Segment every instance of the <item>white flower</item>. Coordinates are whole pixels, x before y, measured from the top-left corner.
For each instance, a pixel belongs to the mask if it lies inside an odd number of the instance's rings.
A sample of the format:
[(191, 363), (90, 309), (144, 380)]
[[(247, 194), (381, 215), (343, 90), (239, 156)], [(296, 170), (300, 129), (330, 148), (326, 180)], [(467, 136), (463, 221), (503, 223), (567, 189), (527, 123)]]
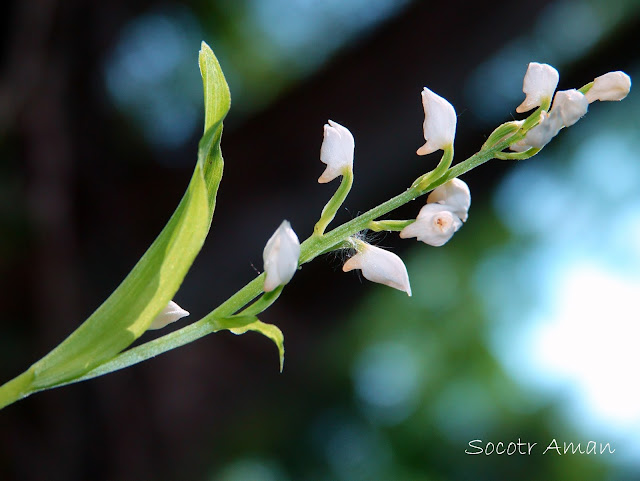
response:
[(595, 79), (591, 88), (585, 95), (589, 103), (591, 103), (597, 100), (604, 101), (618, 101), (624, 99), (629, 93), (631, 85), (631, 79), (627, 74), (621, 71), (609, 72)]
[(264, 249), (263, 254), (264, 268), (266, 275), (264, 286), (264, 292), (270, 292), (280, 285), (288, 283), (290, 281), (297, 269), (300, 253), (300, 244), (297, 236), (291, 227), (290, 223), (285, 220), (274, 233), (268, 241)]
[(585, 115), (588, 109), (588, 102), (586, 97), (580, 92), (574, 89), (569, 90), (560, 91), (555, 94), (552, 107), (550, 112), (541, 112), (538, 125), (529, 130), (524, 139), (511, 145), (509, 150), (520, 152), (525, 151), (532, 147), (541, 149), (555, 137), (563, 127), (568, 127), (576, 123), (579, 119)]
[(555, 95), (552, 108), (550, 112), (550, 116), (558, 115), (562, 120), (562, 124), (564, 127), (568, 127), (574, 124), (587, 113), (589, 103), (584, 95), (580, 92), (574, 89), (569, 90), (558, 91)]
[(353, 166), (354, 149), (355, 145), (353, 136), (348, 129), (337, 123), (330, 120), (324, 126), (324, 136), (320, 154), (320, 160), (328, 166), (318, 180), (319, 183), (327, 183), (341, 175), (347, 170), (352, 170)]
[(450, 206), (433, 203), (427, 203), (420, 211), (415, 222), (404, 228), (400, 233), (400, 238), (407, 238), (416, 237), (418, 241), (421, 241), (429, 245), (438, 247), (444, 245), (462, 225), (460, 218), (451, 210)]
[(554, 137), (556, 136), (563, 126), (561, 115), (550, 115), (543, 110), (540, 114), (539, 124), (528, 131), (524, 139), (510, 146), (510, 150), (521, 152), (533, 147), (541, 149)]
[(471, 201), (470, 190), (466, 183), (458, 178), (455, 178), (439, 186), (431, 192), (427, 198), (427, 203), (437, 203), (447, 205), (453, 213), (459, 217), (464, 222), (466, 222)]
[(189, 315), (189, 312), (181, 308), (178, 304), (171, 300), (166, 307), (154, 318), (151, 324), (148, 328), (149, 330), (153, 330), (162, 328), (169, 324)]
[(539, 149), (543, 148), (554, 137), (558, 134), (562, 127), (562, 118), (558, 115), (553, 115), (553, 116), (546, 112), (541, 112), (540, 116), (540, 120), (537, 126), (533, 127), (527, 134), (524, 139), (526, 144)]
[(416, 151), (418, 155), (426, 155), (436, 151), (453, 145), (455, 135), (457, 118), (456, 113), (452, 105), (446, 100), (425, 87), (422, 92), (422, 101), (425, 115), (425, 119), (423, 125), (424, 136), (426, 143)]
[(521, 113), (526, 112), (541, 105), (544, 100), (550, 101), (557, 86), (559, 79), (559, 74), (557, 70), (550, 65), (530, 62), (523, 83), (523, 92), (527, 95), (522, 104), (516, 108), (516, 112)]
[(364, 277), (370, 281), (383, 284), (405, 292), (411, 297), (411, 290), (407, 270), (402, 260), (396, 255), (390, 252), (361, 241), (356, 241), (358, 252), (345, 263), (342, 270), (346, 272), (356, 269), (360, 269)]
[(471, 200), (469, 188), (466, 183), (458, 178), (454, 178), (438, 187), (429, 194), (426, 205), (422, 207), (415, 221), (400, 232), (400, 238), (407, 238), (416, 237), (420, 241), (432, 246), (443, 246), (462, 225), (467, 219)]

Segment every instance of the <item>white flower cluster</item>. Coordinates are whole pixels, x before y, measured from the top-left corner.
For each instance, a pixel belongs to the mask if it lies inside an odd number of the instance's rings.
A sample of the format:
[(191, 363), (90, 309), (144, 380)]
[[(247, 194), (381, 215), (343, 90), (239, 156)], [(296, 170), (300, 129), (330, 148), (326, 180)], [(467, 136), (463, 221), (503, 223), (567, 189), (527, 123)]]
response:
[[(437, 187), (428, 197), (426, 205), (421, 209), (415, 221), (400, 231), (400, 238), (415, 238), (431, 246), (441, 246), (446, 243), (467, 219), (471, 200), (468, 186), (459, 179), (455, 178)], [(342, 266), (344, 273), (358, 268), (366, 279), (392, 287), (405, 292), (411, 297), (411, 290), (406, 267), (401, 259), (395, 254), (352, 237), (351, 242), (357, 253)], [(455, 136), (457, 118), (455, 110), (449, 102), (425, 87), (421, 94), (425, 117), (423, 128), (425, 144), (417, 150), (417, 155), (425, 155), (440, 150), (452, 149)], [(325, 135), (321, 153), (321, 160), (328, 165), (327, 170), (336, 173), (330, 180), (338, 176), (341, 171), (346, 168), (352, 169), (354, 139), (347, 129), (329, 120), (330, 126), (325, 126)], [(332, 134), (331, 128), (339, 129), (340, 136)], [(332, 155), (325, 155), (330, 152), (337, 152)], [(343, 159), (350, 159), (348, 165)]]
[(445, 244), (468, 218), (468, 211), (471, 201), (469, 188), (466, 183), (459, 179), (455, 178), (438, 187), (428, 196), (426, 205), (422, 207), (415, 222), (404, 228), (400, 233), (400, 238), (411, 238), (415, 237), (426, 244), (437, 247)]
[[(559, 79), (558, 71), (549, 65), (534, 62), (529, 65), (522, 84), (526, 99), (515, 109), (520, 114), (541, 106), (548, 107), (553, 102), (550, 110), (541, 110), (538, 124), (529, 130), (524, 139), (510, 146), (511, 150), (519, 152), (543, 147), (563, 128), (574, 124), (588, 111), (588, 105), (596, 100), (606, 101), (623, 99), (629, 93), (631, 80), (624, 72), (610, 72), (595, 79), (585, 95), (576, 89), (555, 92)], [(413, 238), (432, 246), (443, 246), (467, 220), (471, 199), (468, 184), (457, 178), (453, 178), (433, 189), (414, 221), (406, 223), (399, 234), (401, 238)], [(392, 287), (412, 295), (408, 274), (403, 261), (395, 254), (355, 238), (349, 238), (356, 252), (343, 266), (344, 273), (358, 268), (366, 279)], [(300, 256), (300, 241), (286, 219), (267, 242), (263, 254), (265, 277), (263, 290), (268, 293), (289, 282), (297, 270)], [(425, 117), (423, 125), (425, 144), (417, 150), (417, 155), (426, 155), (441, 149), (452, 156), (457, 117), (455, 110), (449, 102), (425, 87), (421, 94)], [(319, 159), (327, 166), (317, 182), (326, 183), (352, 172), (355, 144), (353, 136), (347, 128), (329, 119), (324, 128), (324, 135)], [(150, 329), (160, 328), (189, 314), (172, 301), (152, 322)], [(518, 126), (525, 121), (517, 121)]]
[[(433, 246), (443, 246), (462, 225), (466, 221), (471, 200), (468, 185), (459, 179), (453, 179), (438, 187), (429, 195), (426, 205), (422, 207), (415, 221), (400, 231), (400, 238), (410, 238), (415, 237), (426, 244)], [(344, 272), (359, 268), (366, 279), (392, 287), (405, 292), (411, 297), (411, 289), (406, 267), (400, 257), (388, 251), (366, 243), (360, 240), (352, 239), (352, 243), (358, 252), (346, 262), (343, 267)]]
[[(533, 148), (542, 149), (564, 127), (568, 127), (574, 124), (587, 113), (589, 104), (597, 100), (605, 101), (620, 100), (626, 97), (630, 90), (631, 80), (624, 72), (616, 71), (597, 77), (586, 94), (574, 89), (556, 92), (549, 113), (545, 110), (541, 111), (538, 124), (527, 132), (526, 137), (510, 146), (511, 151), (522, 152)], [(559, 75), (556, 69), (549, 65), (532, 62), (529, 65), (523, 81), (523, 91), (526, 95), (525, 101), (515, 110), (519, 113), (526, 112), (545, 104), (549, 104), (559, 81)]]

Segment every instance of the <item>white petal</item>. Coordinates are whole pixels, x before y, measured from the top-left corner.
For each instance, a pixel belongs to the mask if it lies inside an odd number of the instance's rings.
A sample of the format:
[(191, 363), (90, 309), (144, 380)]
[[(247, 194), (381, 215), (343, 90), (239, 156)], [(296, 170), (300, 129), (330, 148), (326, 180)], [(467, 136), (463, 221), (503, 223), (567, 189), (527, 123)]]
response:
[(345, 263), (342, 271), (347, 272), (354, 269), (360, 269), (364, 277), (370, 281), (383, 284), (405, 292), (411, 297), (411, 290), (407, 270), (402, 260), (396, 255), (390, 252), (363, 242), (358, 243), (358, 252)]
[(455, 136), (457, 118), (455, 110), (451, 104), (446, 100), (425, 87), (422, 92), (422, 101), (425, 115), (425, 119), (423, 125), (424, 136), (426, 143), (416, 151), (418, 155), (426, 155), (449, 146), (453, 144)]
[(631, 85), (631, 79), (627, 74), (621, 71), (609, 72), (596, 78), (590, 90), (585, 95), (589, 103), (591, 103), (597, 100), (604, 101), (618, 101), (624, 99), (629, 93)]
[(427, 203), (434, 203), (445, 204), (452, 209), (452, 212), (458, 216), (464, 222), (467, 220), (469, 207), (471, 202), (470, 191), (466, 183), (458, 178), (454, 178), (433, 190), (429, 195), (427, 199)]
[(509, 146), (509, 149), (515, 152), (523, 152), (530, 149), (531, 147), (530, 145), (526, 144), (525, 139), (521, 139), (521, 140)]
[(297, 270), (300, 253), (300, 244), (297, 236), (291, 227), (290, 223), (285, 220), (274, 233), (266, 244), (263, 253), (264, 268), (266, 275), (264, 286), (264, 292), (270, 292), (280, 285), (288, 283), (291, 279)]
[(441, 246), (445, 244), (462, 225), (462, 222), (455, 213), (452, 212), (452, 207), (436, 203), (428, 203), (420, 211), (415, 222), (404, 228), (400, 233), (400, 238), (408, 238), (415, 237), (420, 241), (432, 246)]
[(559, 115), (562, 120), (562, 123), (566, 128), (574, 124), (587, 113), (589, 103), (584, 95), (580, 92), (574, 89), (569, 90), (559, 91), (555, 94), (552, 108), (550, 112), (550, 116)]
[(181, 308), (178, 304), (171, 300), (166, 307), (155, 317), (148, 329), (153, 330), (162, 328), (169, 324), (189, 315), (189, 312)]
[(533, 147), (541, 149), (555, 137), (563, 127), (567, 127), (576, 123), (581, 117), (585, 115), (588, 109), (588, 102), (584, 94), (574, 89), (557, 92), (554, 98), (553, 105), (550, 112), (541, 112), (538, 125), (529, 130), (524, 139), (510, 146), (510, 149), (517, 152), (521, 152)]
[(559, 81), (559, 73), (555, 68), (547, 64), (543, 64), (532, 62), (529, 65), (523, 81), (523, 92), (527, 95), (522, 104), (516, 108), (516, 112), (523, 113), (540, 106), (545, 98), (550, 101)]
[(320, 154), (320, 160), (328, 166), (318, 180), (319, 183), (326, 183), (342, 175), (345, 169), (352, 169), (355, 145), (353, 136), (348, 129), (337, 123), (330, 120), (324, 126), (324, 136)]
[(540, 149), (544, 147), (552, 138), (556, 136), (562, 127), (562, 118), (558, 115), (551, 116), (546, 112), (541, 112), (539, 123), (528, 132), (524, 140), (525, 144)]

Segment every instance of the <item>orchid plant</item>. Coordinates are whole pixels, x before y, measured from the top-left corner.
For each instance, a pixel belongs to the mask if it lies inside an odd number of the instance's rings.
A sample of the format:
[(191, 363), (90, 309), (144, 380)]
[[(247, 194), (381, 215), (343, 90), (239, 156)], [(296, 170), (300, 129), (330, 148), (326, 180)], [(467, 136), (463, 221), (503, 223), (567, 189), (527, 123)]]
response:
[[(403, 262), (397, 255), (362, 240), (361, 231), (398, 231), (401, 238), (413, 238), (432, 246), (443, 246), (467, 220), (471, 200), (469, 188), (459, 176), (492, 159), (526, 159), (535, 155), (563, 129), (577, 123), (594, 101), (621, 100), (629, 93), (631, 79), (623, 72), (609, 72), (578, 89), (555, 92), (559, 78), (557, 70), (546, 64), (530, 63), (524, 77), (523, 88), (526, 98), (516, 110), (520, 114), (536, 109), (524, 119), (504, 123), (493, 131), (477, 153), (452, 167), (457, 119), (455, 109), (448, 101), (425, 87), (421, 94), (425, 117), (423, 127), (425, 144), (416, 151), (419, 156), (442, 150), (442, 156), (434, 169), (420, 176), (403, 192), (349, 221), (328, 231), (328, 227), (346, 198), (353, 184), (354, 137), (347, 128), (330, 120), (325, 126), (319, 160), (327, 165), (317, 182), (327, 183), (341, 177), (339, 187), (324, 207), (311, 235), (301, 243), (288, 221), (283, 221), (264, 247), (264, 271), (203, 318), (158, 338), (129, 349), (132, 343), (150, 329), (159, 329), (189, 314), (172, 300), (205, 240), (211, 224), (223, 168), (223, 159), (220, 146), (224, 119), (230, 107), (229, 89), (217, 59), (204, 41), (198, 58), (203, 81), (205, 108), (204, 134), (199, 144), (196, 166), (184, 196), (166, 226), (126, 278), (95, 312), (59, 345), (21, 374), (0, 387), (0, 408), (36, 392), (86, 380), (131, 366), (214, 332), (228, 330), (236, 334), (256, 331), (271, 339), (278, 346), (281, 371), (284, 359), (284, 336), (278, 327), (258, 320), (258, 316), (277, 300), (284, 288), (303, 265), (328, 252), (346, 250), (350, 255), (342, 271), (360, 269), (364, 278), (411, 294), (409, 275)], [(429, 193), (426, 202), (414, 219), (392, 220), (384, 217), (399, 207)]]

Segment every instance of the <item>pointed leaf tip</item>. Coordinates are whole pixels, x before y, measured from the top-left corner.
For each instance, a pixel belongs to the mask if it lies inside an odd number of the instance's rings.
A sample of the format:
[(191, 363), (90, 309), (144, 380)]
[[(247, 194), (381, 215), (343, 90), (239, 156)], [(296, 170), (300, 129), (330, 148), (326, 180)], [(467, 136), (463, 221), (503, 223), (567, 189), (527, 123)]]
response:
[(229, 110), (231, 98), (229, 88), (218, 60), (212, 50), (204, 40), (201, 44), (201, 49), (199, 53), (199, 64), (201, 75), (203, 80), (205, 109), (205, 127), (204, 131), (206, 132), (213, 126), (222, 122)]
[[(249, 331), (257, 332), (272, 340), (275, 343), (279, 353), (279, 360), (280, 372), (283, 372), (285, 348), (284, 347), (284, 336), (281, 330), (276, 326), (272, 324), (268, 324), (261, 321), (255, 316), (242, 316), (240, 317), (232, 317), (219, 321), (222, 327), (227, 329), (234, 334), (239, 335), (243, 334)], [(238, 325), (239, 321), (241, 324), (246, 319), (247, 323), (243, 325)]]

